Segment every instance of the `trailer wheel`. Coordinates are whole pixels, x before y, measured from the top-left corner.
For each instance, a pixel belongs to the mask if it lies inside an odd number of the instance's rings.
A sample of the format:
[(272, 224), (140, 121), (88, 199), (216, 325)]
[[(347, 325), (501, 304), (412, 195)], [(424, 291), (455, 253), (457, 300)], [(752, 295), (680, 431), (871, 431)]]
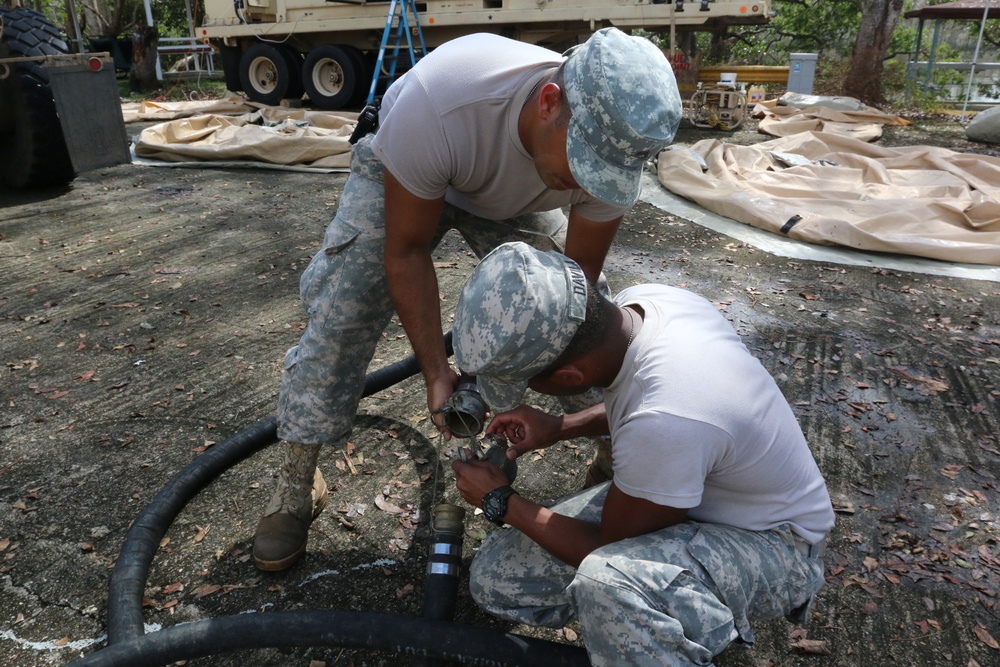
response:
[(268, 105), (278, 105), (282, 99), (294, 97), (298, 83), (293, 84), (293, 76), (296, 80), (299, 76), (298, 70), (293, 72), (293, 63), (290, 54), (282, 47), (264, 43), (258, 43), (251, 46), (243, 53), (240, 64), (240, 76), (243, 89), (252, 101)]
[(323, 109), (334, 110), (342, 108), (354, 99), (359, 85), (362, 72), (362, 64), (358, 58), (347, 49), (334, 45), (321, 45), (312, 50), (307, 57), (303, 69), (303, 83), (305, 90), (314, 104)]
[[(11, 63), (0, 70), (0, 110), (0, 182), (14, 188), (63, 185), (71, 181), (75, 174), (62, 131), (44, 63), (40, 61)], [(32, 9), (0, 7), (0, 20), (3, 24), (0, 57), (29, 57), (65, 54), (70, 51), (54, 25), (40, 13)]]

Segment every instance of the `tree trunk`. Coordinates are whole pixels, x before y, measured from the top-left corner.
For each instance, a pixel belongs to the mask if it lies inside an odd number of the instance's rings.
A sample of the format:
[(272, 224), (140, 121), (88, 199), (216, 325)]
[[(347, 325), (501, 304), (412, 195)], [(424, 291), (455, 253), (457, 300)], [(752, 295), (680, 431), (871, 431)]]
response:
[(132, 37), (132, 64), (130, 70), (130, 80), (131, 90), (135, 92), (144, 92), (156, 89), (159, 83), (156, 74), (157, 49), (158, 41), (158, 30), (154, 27), (140, 25), (135, 27)]
[(882, 87), (885, 56), (888, 51), (892, 34), (897, 24), (903, 8), (903, 0), (860, 0), (862, 16), (851, 65), (843, 90), (845, 95), (857, 98), (866, 104), (877, 106), (884, 104), (885, 99)]

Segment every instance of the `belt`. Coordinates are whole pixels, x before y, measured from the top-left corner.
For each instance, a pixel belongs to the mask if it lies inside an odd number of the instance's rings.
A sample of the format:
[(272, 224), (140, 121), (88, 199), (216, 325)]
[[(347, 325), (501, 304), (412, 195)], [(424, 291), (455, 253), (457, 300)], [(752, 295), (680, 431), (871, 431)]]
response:
[(794, 540), (794, 545), (798, 550), (808, 557), (818, 559), (823, 557), (825, 553), (827, 539), (825, 537), (815, 544), (810, 544), (803, 539), (795, 535)]

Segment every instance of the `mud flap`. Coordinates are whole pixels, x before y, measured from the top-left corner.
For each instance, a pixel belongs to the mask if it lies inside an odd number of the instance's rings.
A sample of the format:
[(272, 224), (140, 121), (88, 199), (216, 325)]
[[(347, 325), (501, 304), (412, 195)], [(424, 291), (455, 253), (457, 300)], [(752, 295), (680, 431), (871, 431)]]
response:
[(49, 80), (70, 158), (77, 173), (131, 162), (128, 138), (121, 109), (112, 57), (105, 54), (77, 57), (84, 62), (51, 62), (47, 66)]

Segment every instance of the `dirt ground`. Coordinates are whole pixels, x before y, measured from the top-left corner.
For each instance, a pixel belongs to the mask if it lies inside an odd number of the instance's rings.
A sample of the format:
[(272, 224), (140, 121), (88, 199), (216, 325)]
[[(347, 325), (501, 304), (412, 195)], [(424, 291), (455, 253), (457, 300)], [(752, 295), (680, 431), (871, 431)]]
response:
[[(0, 665), (35, 667), (65, 665), (100, 648), (106, 639), (108, 580), (130, 522), (169, 479), (203, 451), (274, 412), (282, 356), (304, 327), (296, 285), (337, 205), (345, 176), (233, 169), (163, 169), (124, 165), (81, 175), (68, 189), (0, 193), (0, 363)], [(641, 202), (626, 218), (606, 267), (613, 290), (653, 280), (685, 287), (715, 302), (778, 381), (796, 412), (835, 500), (838, 520), (826, 559), (827, 583), (805, 630), (780, 620), (754, 624), (759, 642), (751, 649), (732, 646), (717, 659), (720, 667), (937, 665), (1000, 665), (1000, 541), (998, 489), (1000, 470), (1000, 283), (779, 258)], [(192, 499), (163, 539), (144, 592), (147, 632), (186, 621), (245, 613), (321, 609), (372, 610), (408, 616), (420, 614), (429, 509), (437, 501), (460, 503), (447, 464), (455, 452), (429, 429), (421, 381), (412, 378), (363, 401), (350, 447), (322, 454), (321, 466), (331, 487), (330, 504), (312, 529), (307, 557), (287, 573), (258, 573), (249, 556), (254, 525), (271, 492), (280, 451), (273, 446), (234, 467)], [(579, 488), (592, 448), (573, 441), (521, 462), (517, 488), (528, 497), (549, 500)], [(190, 665), (249, 666), (408, 665), (399, 655), (336, 648), (262, 649), (188, 661)], [(930, 118), (887, 131), (883, 143), (932, 144), (983, 152), (988, 148), (966, 142), (958, 123)], [(458, 236), (448, 236), (435, 254), (446, 318), (475, 259)], [(490, 619), (460, 592), (457, 620), (563, 642), (580, 642), (576, 629), (536, 631)], [(396, 321), (387, 330), (372, 368), (406, 357), (410, 346)], [(472, 515), (465, 522), (464, 565), (493, 525)], [(761, 140), (751, 129), (730, 136), (685, 129), (679, 143), (715, 136), (738, 141)]]

